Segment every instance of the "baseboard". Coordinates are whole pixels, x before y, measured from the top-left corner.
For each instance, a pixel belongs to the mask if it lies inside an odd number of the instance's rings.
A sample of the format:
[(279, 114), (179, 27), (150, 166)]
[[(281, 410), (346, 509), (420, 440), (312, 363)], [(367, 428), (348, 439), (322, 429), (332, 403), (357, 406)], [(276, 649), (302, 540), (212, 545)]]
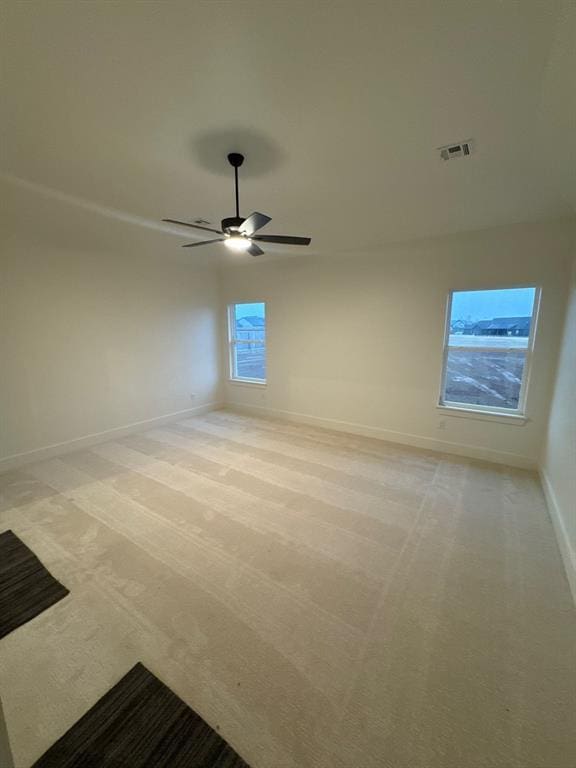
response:
[(252, 406), (227, 402), (224, 407), (232, 411), (265, 417), (274, 418), (297, 423), (307, 424), (335, 431), (346, 432), (352, 434), (439, 452), (473, 458), (495, 463), (527, 469), (537, 470), (537, 463), (529, 457), (519, 454), (435, 439), (417, 435), (378, 428), (365, 425), (276, 409), (260, 406)]
[(576, 553), (570, 541), (565, 527), (564, 520), (555, 492), (546, 472), (541, 466), (539, 471), (541, 483), (554, 529), (570, 587), (575, 604), (576, 604)]
[(0, 459), (0, 473), (14, 469), (35, 462), (55, 457), (114, 439), (192, 416), (202, 414), (222, 407), (221, 403), (215, 402), (137, 422), (84, 436), (67, 441), (38, 448), (27, 452), (16, 454)]

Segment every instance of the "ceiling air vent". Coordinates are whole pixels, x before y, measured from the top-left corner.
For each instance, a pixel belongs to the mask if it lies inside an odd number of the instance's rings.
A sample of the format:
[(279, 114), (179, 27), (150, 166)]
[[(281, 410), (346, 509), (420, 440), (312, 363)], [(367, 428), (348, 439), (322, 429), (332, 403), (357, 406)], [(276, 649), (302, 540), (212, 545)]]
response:
[(472, 149), (472, 140), (470, 139), (457, 143), (440, 147), (438, 149), (441, 159), (446, 161), (451, 159), (470, 156)]

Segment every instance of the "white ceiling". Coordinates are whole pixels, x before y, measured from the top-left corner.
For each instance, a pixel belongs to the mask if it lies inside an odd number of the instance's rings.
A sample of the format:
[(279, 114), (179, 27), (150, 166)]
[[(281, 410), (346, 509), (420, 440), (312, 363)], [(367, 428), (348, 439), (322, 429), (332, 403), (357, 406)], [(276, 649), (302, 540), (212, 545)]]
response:
[[(558, 92), (558, 72), (551, 79), (550, 68), (561, 68), (565, 89), (575, 85), (569, 44), (563, 39), (559, 53), (553, 57), (562, 7), (551, 0), (406, 0), (371, 2), (324, 0), (243, 0), (239, 2), (70, 2), (12, 2), (2, 5), (2, 104), (0, 172), (4, 173), (5, 213), (21, 223), (85, 235), (112, 219), (141, 230), (138, 235), (166, 252), (185, 242), (175, 230), (160, 234), (147, 226), (165, 217), (218, 220), (233, 213), (232, 177), (224, 165), (227, 150), (243, 151), (247, 157), (241, 189), (242, 213), (260, 210), (273, 217), (269, 232), (312, 236), (314, 251), (370, 248), (384, 242), (476, 229), (505, 223), (568, 217), (573, 211), (572, 184), (564, 162), (547, 163), (542, 151), (549, 134), (543, 104), (560, 110), (566, 133), (571, 126), (566, 91)], [(468, 159), (442, 163), (434, 148), (470, 136), (476, 140), (476, 153)]]

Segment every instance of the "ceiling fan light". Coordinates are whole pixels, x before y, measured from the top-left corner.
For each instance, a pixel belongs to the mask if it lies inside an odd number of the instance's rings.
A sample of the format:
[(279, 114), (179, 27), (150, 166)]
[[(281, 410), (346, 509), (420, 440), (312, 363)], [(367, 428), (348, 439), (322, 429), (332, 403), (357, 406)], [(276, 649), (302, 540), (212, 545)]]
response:
[(232, 250), (239, 252), (246, 251), (250, 247), (251, 243), (251, 239), (241, 236), (231, 236), (226, 238), (224, 242), (227, 247)]

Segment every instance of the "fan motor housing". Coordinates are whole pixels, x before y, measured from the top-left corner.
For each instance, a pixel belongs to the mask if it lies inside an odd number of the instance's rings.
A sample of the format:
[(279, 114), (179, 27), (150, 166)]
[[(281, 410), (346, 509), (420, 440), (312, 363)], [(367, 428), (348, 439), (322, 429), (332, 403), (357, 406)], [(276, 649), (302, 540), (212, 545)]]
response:
[(241, 217), (230, 217), (224, 218), (221, 222), (221, 228), (224, 233), (230, 234), (238, 230), (240, 226), (244, 223), (245, 219)]

